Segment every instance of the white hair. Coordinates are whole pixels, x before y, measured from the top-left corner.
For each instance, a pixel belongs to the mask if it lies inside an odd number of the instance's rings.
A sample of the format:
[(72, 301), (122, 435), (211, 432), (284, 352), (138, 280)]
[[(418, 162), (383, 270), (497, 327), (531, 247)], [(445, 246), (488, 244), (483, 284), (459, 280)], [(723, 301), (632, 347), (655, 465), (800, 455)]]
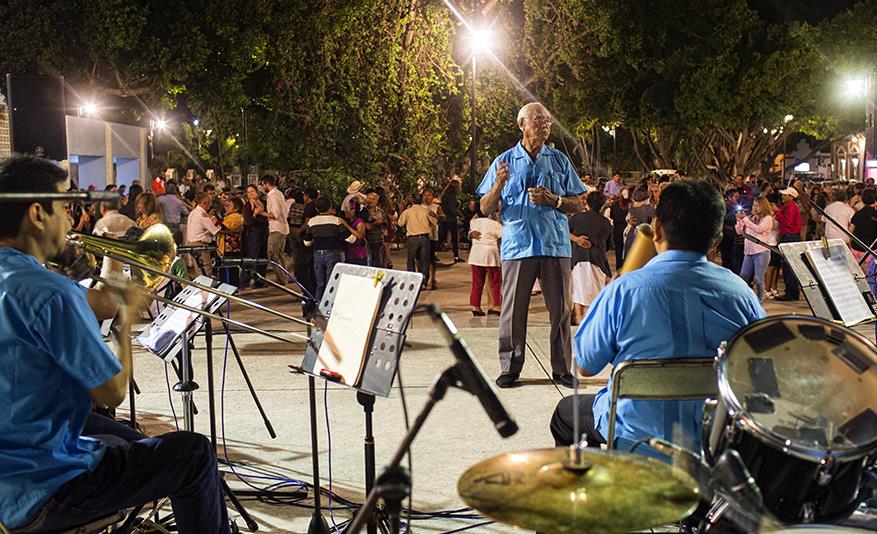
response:
[(525, 118), (528, 118), (532, 109), (538, 106), (544, 108), (544, 105), (539, 102), (530, 102), (521, 107), (518, 113), (517, 118), (517, 124), (523, 131), (522, 122)]

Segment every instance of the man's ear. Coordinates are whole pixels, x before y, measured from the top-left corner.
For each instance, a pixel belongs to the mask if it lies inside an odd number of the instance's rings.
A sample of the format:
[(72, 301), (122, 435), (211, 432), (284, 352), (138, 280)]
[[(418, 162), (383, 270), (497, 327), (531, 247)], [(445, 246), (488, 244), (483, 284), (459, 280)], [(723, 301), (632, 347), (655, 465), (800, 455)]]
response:
[(48, 215), (40, 203), (32, 203), (29, 207), (26, 213), (26, 218), (31, 225), (40, 230), (45, 229), (45, 224), (48, 218)]
[(666, 239), (665, 231), (659, 219), (655, 217), (652, 222), (653, 229), (654, 233), (654, 241), (656, 244), (660, 243), (664, 243)]

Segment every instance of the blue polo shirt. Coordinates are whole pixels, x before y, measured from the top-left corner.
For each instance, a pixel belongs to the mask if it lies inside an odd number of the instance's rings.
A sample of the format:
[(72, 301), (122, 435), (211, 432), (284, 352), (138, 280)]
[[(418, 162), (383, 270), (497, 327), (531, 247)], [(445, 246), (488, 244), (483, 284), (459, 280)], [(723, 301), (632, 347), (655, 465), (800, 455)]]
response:
[(562, 196), (571, 196), (584, 194), (584, 186), (566, 155), (560, 151), (543, 145), (534, 162), (520, 142), (516, 146), (496, 158), (485, 175), (476, 192), (480, 197), (489, 192), (496, 182), (496, 173), (500, 162), (507, 162), (510, 176), (502, 191), (501, 200), (501, 212), (503, 228), (503, 238), (501, 244), (501, 260), (514, 260), (537, 256), (571, 257), (571, 247), (567, 215), (552, 206), (537, 206), (529, 200), (528, 189), (542, 185), (555, 194)]
[(21, 526), (31, 519), (64, 483), (94, 468), (105, 451), (98, 440), (80, 436), (91, 407), (90, 390), (101, 385), (121, 371), (121, 365), (100, 336), (98, 322), (87, 302), (84, 288), (67, 278), (47, 270), (33, 257), (10, 248), (0, 247), (0, 390), (0, 522), (11, 528)]
[[(574, 338), (577, 366), (591, 373), (597, 373), (610, 363), (614, 368), (626, 360), (696, 357), (714, 357), (720, 343), (730, 339), (741, 328), (765, 316), (765, 312), (754, 293), (743, 280), (728, 270), (710, 262), (702, 254), (690, 251), (670, 250), (657, 255), (642, 268), (623, 275), (604, 288), (592, 304)], [(675, 426), (679, 425), (687, 447), (697, 446), (702, 429), (703, 401), (657, 401), (622, 399), (617, 404), (616, 437), (628, 446), (638, 439), (652, 437), (671, 439), (675, 437)], [(596, 425), (604, 439), (608, 433), (611, 382), (597, 394), (593, 407)]]

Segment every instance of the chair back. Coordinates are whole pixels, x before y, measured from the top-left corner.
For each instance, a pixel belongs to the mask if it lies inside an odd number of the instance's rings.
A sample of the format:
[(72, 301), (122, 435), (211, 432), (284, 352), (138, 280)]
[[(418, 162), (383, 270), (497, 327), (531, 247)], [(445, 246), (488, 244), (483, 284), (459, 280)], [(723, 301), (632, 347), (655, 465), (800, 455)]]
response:
[(625, 398), (643, 400), (701, 400), (718, 394), (718, 381), (713, 357), (689, 358), (628, 360), (617, 366), (612, 375), (612, 384), (610, 402), (610, 415), (607, 442), (607, 449), (614, 449), (616, 416), (618, 399)]

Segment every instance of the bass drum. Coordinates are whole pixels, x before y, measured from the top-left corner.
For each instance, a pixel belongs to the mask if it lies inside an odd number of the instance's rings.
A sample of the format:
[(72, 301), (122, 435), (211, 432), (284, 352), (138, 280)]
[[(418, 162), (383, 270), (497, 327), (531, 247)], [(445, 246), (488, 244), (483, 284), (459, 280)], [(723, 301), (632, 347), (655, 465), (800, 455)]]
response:
[(811, 523), (815, 521), (829, 521), (848, 516), (866, 496), (862, 481), (864, 471), (872, 467), (877, 441), (877, 349), (862, 336), (849, 329), (819, 318), (789, 315), (767, 318), (745, 327), (720, 349), (718, 370), (719, 398), (706, 406), (703, 451), (709, 463), (730, 447), (738, 452), (761, 490), (766, 509), (786, 523)]

